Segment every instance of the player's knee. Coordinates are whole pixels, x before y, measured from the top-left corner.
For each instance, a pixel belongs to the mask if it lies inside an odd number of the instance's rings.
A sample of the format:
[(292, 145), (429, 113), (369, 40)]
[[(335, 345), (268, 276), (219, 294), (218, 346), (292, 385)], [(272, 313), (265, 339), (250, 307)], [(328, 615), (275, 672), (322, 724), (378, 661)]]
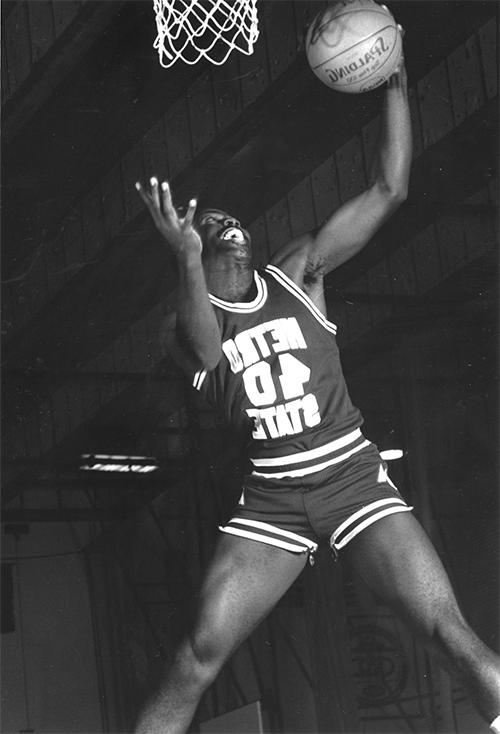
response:
[(201, 687), (205, 688), (212, 683), (215, 679), (225, 661), (226, 656), (224, 652), (223, 642), (219, 640), (219, 635), (211, 633), (207, 630), (195, 630), (188, 635), (186, 643), (192, 679), (193, 677)]
[(436, 644), (444, 652), (448, 652), (453, 651), (456, 647), (460, 647), (471, 633), (470, 628), (463, 616), (455, 600), (453, 599), (443, 600), (434, 606), (432, 612), (427, 621), (426, 628), (426, 635), (431, 643)]

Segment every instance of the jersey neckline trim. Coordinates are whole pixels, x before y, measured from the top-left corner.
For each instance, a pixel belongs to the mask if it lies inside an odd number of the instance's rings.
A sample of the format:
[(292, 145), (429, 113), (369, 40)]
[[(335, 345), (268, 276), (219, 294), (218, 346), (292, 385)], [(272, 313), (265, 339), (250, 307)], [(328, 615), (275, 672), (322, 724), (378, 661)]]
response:
[(263, 306), (267, 299), (268, 295), (267, 285), (265, 281), (255, 269), (254, 274), (254, 280), (257, 290), (256, 298), (249, 302), (229, 302), (219, 298), (209, 293), (209, 299), (211, 303), (224, 310), (236, 313), (249, 313), (257, 311)]

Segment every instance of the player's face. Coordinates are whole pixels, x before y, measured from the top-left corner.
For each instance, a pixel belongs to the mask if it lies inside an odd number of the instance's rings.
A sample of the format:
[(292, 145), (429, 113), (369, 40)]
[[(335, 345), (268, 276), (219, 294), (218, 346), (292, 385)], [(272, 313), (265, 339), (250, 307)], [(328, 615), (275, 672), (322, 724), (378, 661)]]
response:
[(251, 238), (247, 230), (242, 227), (239, 221), (226, 212), (216, 209), (204, 209), (197, 217), (197, 227), (202, 239), (204, 249), (209, 251), (234, 250), (243, 249), (247, 252), (250, 247)]

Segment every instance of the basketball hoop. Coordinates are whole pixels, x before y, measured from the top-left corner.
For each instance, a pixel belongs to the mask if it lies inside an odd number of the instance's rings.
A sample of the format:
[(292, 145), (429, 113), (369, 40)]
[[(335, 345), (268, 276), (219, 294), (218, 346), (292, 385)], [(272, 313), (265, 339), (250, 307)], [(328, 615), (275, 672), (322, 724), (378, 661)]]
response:
[(153, 46), (158, 50), (160, 63), (165, 69), (171, 66), (180, 58), (187, 64), (195, 64), (203, 57), (218, 66), (224, 63), (232, 50), (236, 49), (247, 56), (253, 54), (253, 46), (259, 36), (256, 4), (257, 0), (153, 0), (158, 34)]

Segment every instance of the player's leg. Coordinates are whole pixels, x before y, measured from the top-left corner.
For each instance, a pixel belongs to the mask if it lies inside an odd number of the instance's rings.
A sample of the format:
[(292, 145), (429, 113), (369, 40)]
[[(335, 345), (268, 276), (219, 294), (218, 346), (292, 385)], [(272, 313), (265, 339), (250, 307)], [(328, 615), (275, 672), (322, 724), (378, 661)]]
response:
[(500, 713), (500, 668), (498, 656), (484, 645), (463, 618), (446, 572), (433, 546), (424, 530), (411, 513), (405, 512), (386, 517), (368, 527), (347, 544), (342, 555), (359, 573), (376, 594), (399, 614), (422, 640), (439, 658), (441, 663), (461, 681), (470, 693), (478, 709), (490, 724)]
[(294, 553), (259, 542), (225, 534), (220, 537), (214, 557), (209, 567), (201, 590), (196, 618), (192, 628), (177, 650), (173, 661), (158, 689), (147, 703), (137, 723), (136, 733), (147, 734), (181, 734), (187, 730), (202, 694), (213, 681), (228, 658), (267, 614), (301, 572), (306, 562), (306, 554)]

